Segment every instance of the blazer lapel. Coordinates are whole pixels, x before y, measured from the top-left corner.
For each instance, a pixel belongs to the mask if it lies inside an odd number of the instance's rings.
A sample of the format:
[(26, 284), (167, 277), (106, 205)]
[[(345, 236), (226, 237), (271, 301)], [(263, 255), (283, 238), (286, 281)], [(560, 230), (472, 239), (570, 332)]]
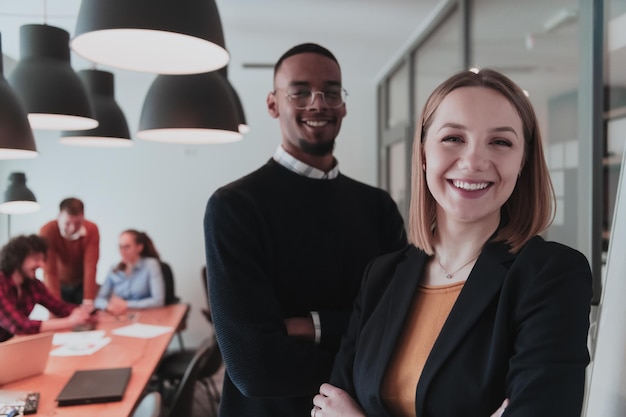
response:
[(428, 386), (439, 369), (467, 334), (486, 308), (499, 293), (505, 276), (508, 270), (507, 263), (516, 256), (508, 252), (508, 246), (502, 243), (488, 243), (481, 254), (469, 276), (440, 333), (427, 360), (419, 381), (416, 396), (416, 410), (422, 410)]
[(391, 284), (389, 295), (386, 299), (386, 315), (384, 323), (384, 330), (381, 339), (378, 372), (375, 379), (380, 387), (391, 356), (393, 353), (398, 339), (404, 326), (405, 317), (409, 310), (415, 294), (427, 257), (424, 253), (413, 247), (407, 255), (406, 259), (398, 265)]

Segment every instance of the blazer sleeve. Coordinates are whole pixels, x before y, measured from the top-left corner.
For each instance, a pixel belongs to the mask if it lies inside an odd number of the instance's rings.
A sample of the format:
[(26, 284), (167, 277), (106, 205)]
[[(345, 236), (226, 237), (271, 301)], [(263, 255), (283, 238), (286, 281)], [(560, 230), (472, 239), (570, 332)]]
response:
[(357, 350), (361, 347), (360, 334), (363, 327), (391, 281), (398, 264), (405, 256), (407, 249), (402, 249), (376, 258), (370, 262), (366, 268), (361, 288), (355, 301), (347, 332), (342, 340), (340, 349), (336, 357), (329, 382), (347, 392), (358, 401), (353, 377), (354, 373), (354, 363)]
[(522, 289), (520, 299), (513, 314), (515, 336), (513, 352), (509, 362), (509, 370), (506, 378), (507, 394), (511, 401), (503, 416), (510, 417), (526, 417), (549, 416), (579, 417), (581, 413), (585, 382), (585, 369), (589, 361), (587, 342), (592, 284), (592, 275), (586, 258), (579, 252), (555, 243), (548, 243), (548, 247), (534, 253), (535, 259), (520, 259), (521, 263), (526, 263), (531, 270), (532, 279), (526, 280), (526, 288)]

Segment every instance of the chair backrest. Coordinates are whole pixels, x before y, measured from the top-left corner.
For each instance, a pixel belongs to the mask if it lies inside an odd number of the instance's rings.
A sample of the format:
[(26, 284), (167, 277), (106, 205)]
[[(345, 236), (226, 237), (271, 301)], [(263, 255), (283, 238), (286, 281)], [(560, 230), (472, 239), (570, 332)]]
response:
[(173, 274), (171, 268), (168, 263), (161, 261), (160, 264), (164, 283), (165, 295), (165, 305), (168, 305), (178, 303), (180, 299), (175, 292), (175, 286)]
[(200, 346), (198, 347), (181, 380), (172, 399), (169, 409), (165, 417), (184, 416), (192, 416), (192, 411), (195, 385), (200, 376), (202, 371), (206, 368), (208, 360), (212, 355), (213, 351), (217, 349), (217, 344), (214, 336), (204, 340)]
[(202, 310), (202, 312), (205, 317), (209, 322), (209, 323), (213, 323), (211, 310), (210, 299), (209, 295), (208, 282), (207, 267), (203, 266), (201, 273), (201, 278), (207, 303), (207, 308)]
[(132, 417), (159, 417), (161, 413), (161, 397), (160, 393), (155, 391), (156, 392), (151, 392), (145, 395), (136, 409), (132, 415)]

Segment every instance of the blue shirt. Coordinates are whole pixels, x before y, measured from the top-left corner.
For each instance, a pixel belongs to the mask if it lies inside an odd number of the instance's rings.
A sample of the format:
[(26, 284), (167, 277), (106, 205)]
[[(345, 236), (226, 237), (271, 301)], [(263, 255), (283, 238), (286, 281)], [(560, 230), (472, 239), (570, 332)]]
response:
[(134, 266), (130, 275), (126, 275), (125, 271), (117, 269), (117, 266), (112, 267), (99, 291), (98, 295), (94, 303), (95, 307), (102, 310), (106, 309), (109, 299), (113, 293), (118, 296), (126, 300), (128, 308), (136, 309), (154, 307), (159, 307), (164, 305), (164, 283), (159, 261), (154, 258), (141, 258)]

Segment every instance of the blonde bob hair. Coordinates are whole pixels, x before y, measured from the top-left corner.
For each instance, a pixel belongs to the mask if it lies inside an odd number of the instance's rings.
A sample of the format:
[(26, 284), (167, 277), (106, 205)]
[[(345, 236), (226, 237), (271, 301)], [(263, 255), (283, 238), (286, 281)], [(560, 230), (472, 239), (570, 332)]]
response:
[(455, 89), (465, 87), (481, 87), (493, 90), (505, 97), (516, 110), (522, 121), (524, 141), (524, 161), (517, 183), (510, 197), (501, 208), (501, 216), (500, 225), (492, 240), (508, 243), (511, 252), (517, 252), (528, 240), (544, 231), (551, 223), (554, 217), (556, 199), (544, 156), (541, 137), (536, 116), (531, 104), (524, 91), (506, 76), (494, 70), (485, 69), (478, 72), (466, 71), (455, 74), (437, 87), (426, 101), (417, 126), (414, 140), (412, 158), (412, 193), (410, 203), (409, 226), (409, 241), (432, 256), (433, 252), (433, 233), (436, 221), (436, 202), (427, 186), (425, 172), (423, 168), (425, 162), (422, 150), (422, 146), (433, 120), (434, 114), (445, 97)]

